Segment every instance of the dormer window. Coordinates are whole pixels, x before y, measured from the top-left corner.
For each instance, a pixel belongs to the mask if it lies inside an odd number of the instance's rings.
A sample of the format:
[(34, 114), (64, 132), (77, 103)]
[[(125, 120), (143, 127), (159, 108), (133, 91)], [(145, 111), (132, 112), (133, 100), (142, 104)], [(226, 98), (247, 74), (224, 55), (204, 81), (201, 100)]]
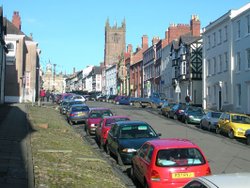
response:
[(12, 43), (8, 43), (7, 46), (9, 52), (14, 52), (14, 44)]

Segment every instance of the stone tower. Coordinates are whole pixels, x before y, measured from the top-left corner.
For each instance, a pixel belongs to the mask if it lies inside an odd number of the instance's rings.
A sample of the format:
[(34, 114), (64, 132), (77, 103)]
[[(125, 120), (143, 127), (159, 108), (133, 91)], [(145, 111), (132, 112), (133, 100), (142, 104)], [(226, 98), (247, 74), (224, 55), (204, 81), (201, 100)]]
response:
[(110, 26), (109, 21), (108, 19), (107, 19), (105, 27), (105, 42), (104, 61), (104, 66), (112, 65), (118, 62), (118, 57), (122, 55), (122, 53), (124, 53), (126, 49), (126, 37), (125, 39), (126, 31), (126, 27), (125, 18), (124, 21), (122, 23), (121, 27), (117, 27), (117, 26), (116, 22), (113, 27)]

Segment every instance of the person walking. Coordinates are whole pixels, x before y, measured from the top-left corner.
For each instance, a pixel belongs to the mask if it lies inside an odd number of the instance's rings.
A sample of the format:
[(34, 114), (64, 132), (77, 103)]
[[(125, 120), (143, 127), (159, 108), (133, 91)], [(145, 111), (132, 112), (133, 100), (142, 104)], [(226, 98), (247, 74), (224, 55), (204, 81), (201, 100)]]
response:
[(50, 91), (48, 90), (47, 89), (46, 94), (47, 102), (49, 102), (50, 96)]
[(45, 95), (45, 90), (42, 88), (41, 87), (40, 93), (41, 101), (44, 101)]

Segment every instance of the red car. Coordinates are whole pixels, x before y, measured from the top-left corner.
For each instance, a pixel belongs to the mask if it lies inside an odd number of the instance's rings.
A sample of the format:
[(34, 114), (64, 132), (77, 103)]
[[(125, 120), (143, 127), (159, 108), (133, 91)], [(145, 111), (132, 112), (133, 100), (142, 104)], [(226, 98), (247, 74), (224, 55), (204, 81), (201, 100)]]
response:
[(105, 148), (106, 144), (106, 140), (108, 135), (108, 133), (111, 128), (111, 124), (116, 122), (119, 121), (127, 121), (131, 119), (127, 116), (111, 116), (109, 117), (103, 118), (98, 126), (97, 125), (95, 136), (96, 134), (96, 140), (97, 142), (100, 146), (100, 148)]
[(156, 188), (161, 188), (165, 187), (172, 188), (181, 187), (185, 185), (190, 180), (195, 177), (210, 175), (211, 171), (209, 164), (199, 146), (186, 139), (168, 138), (170, 139), (163, 139), (151, 140), (144, 143), (137, 153), (132, 159), (131, 175), (132, 179), (137, 180), (145, 187)]
[(106, 117), (113, 116), (113, 114), (109, 108), (90, 108), (89, 114), (85, 125), (85, 130), (88, 136), (89, 135), (93, 135), (95, 134), (95, 130), (96, 128), (100, 123), (102, 119)]

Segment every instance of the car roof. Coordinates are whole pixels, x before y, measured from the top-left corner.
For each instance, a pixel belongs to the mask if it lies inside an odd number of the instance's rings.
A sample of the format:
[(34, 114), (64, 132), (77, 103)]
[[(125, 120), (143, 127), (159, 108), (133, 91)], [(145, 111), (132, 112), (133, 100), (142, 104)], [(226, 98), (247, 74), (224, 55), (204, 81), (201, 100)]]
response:
[(181, 148), (194, 147), (198, 148), (198, 146), (191, 141), (187, 139), (175, 138), (160, 138), (162, 139), (152, 140), (151, 140), (147, 142), (159, 149), (174, 148)]
[(132, 120), (134, 121), (128, 120), (130, 121), (120, 121), (115, 123), (120, 126), (126, 125), (125, 126), (133, 125), (142, 124), (148, 124), (146, 122), (142, 121)]
[(128, 116), (116, 115), (118, 116), (108, 116), (103, 119), (111, 119), (122, 118), (126, 118), (130, 119), (130, 117)]
[(95, 108), (90, 108), (90, 111), (95, 110), (112, 110), (110, 108), (98, 107), (93, 107)]
[(242, 172), (238, 173), (220, 174), (215, 175), (205, 176), (197, 178), (198, 179), (205, 182), (205, 183), (210, 184), (216, 185), (216, 187), (225, 188), (249, 188), (250, 186), (250, 173), (248, 172)]

